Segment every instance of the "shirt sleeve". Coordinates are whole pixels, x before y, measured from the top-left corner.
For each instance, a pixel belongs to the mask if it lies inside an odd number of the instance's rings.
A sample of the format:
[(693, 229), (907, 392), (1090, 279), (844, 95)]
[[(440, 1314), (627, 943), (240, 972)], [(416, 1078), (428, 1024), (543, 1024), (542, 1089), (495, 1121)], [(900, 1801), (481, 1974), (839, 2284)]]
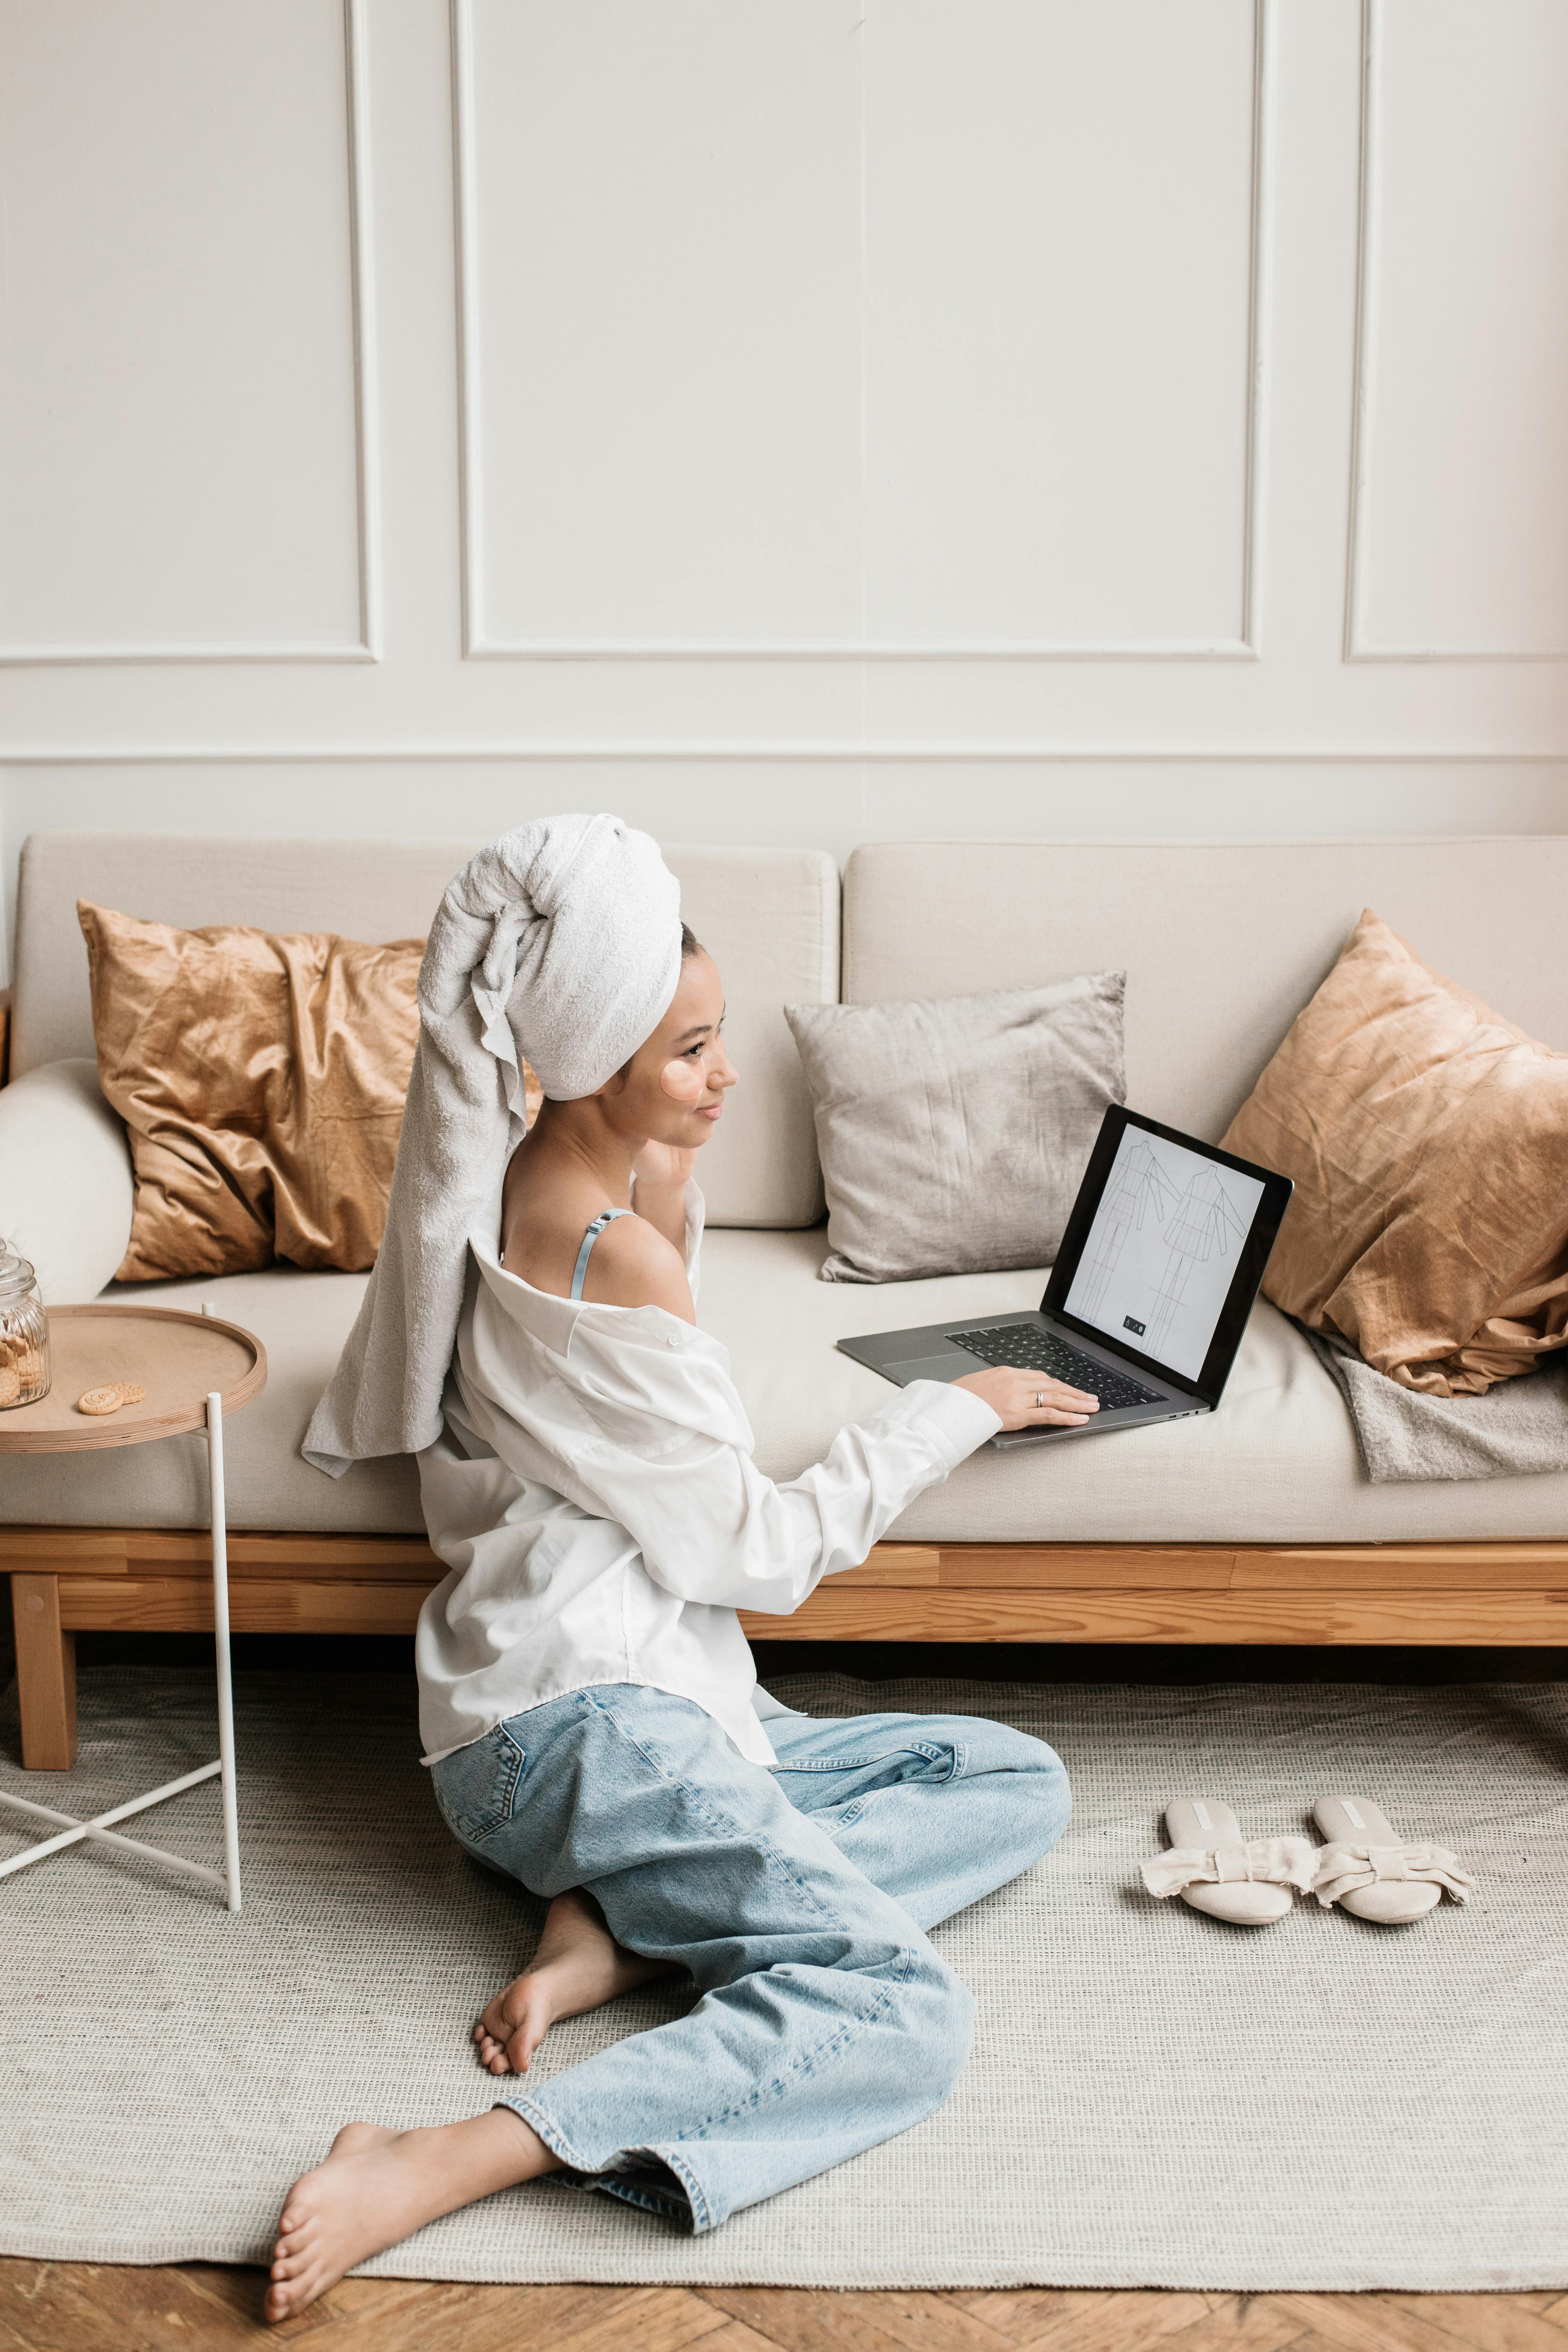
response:
[(614, 1516), (636, 1539), (654, 1581), (681, 1600), (789, 1615), (825, 1575), (859, 1565), (888, 1527), (916, 1496), (942, 1478), (1003, 1425), (995, 1412), (973, 1392), (935, 1381), (913, 1381), (877, 1414), (842, 1431), (822, 1461), (791, 1481), (776, 1485), (758, 1470), (749, 1450), (710, 1431), (690, 1430), (669, 1450), (634, 1455), (611, 1443), (580, 1464), (598, 1510)]

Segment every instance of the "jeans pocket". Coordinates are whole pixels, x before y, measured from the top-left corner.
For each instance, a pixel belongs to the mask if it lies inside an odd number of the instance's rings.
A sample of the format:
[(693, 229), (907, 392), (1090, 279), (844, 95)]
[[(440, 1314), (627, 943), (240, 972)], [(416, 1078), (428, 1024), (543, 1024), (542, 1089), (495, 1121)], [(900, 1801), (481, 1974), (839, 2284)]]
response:
[(511, 1821), (528, 1758), (503, 1721), (480, 1738), (438, 1761), (432, 1769), (432, 1780), (438, 1809), (456, 1835), (467, 1843), (479, 1845)]

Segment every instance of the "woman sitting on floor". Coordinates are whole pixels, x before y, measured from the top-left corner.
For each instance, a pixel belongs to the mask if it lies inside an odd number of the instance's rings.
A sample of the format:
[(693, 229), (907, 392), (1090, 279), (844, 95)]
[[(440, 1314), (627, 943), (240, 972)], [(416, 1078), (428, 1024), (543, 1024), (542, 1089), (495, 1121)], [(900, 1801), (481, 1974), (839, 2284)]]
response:
[[(422, 1734), (438, 1808), (467, 1851), (550, 1902), (537, 1954), (473, 2027), (479, 2062), (495, 2077), (521, 2076), (551, 2023), (676, 1970), (695, 1980), (696, 2006), (462, 2122), (408, 2131), (351, 2123), (284, 2200), (266, 2308), (275, 2321), (301, 2311), (354, 2264), (457, 2207), (551, 2172), (700, 2231), (915, 2124), (945, 2099), (968, 2055), (973, 2001), (924, 1931), (1027, 1868), (1057, 1843), (1069, 1811), (1065, 1772), (1049, 1747), (984, 1719), (878, 1716), (824, 1722), (789, 1712), (759, 1689), (736, 1607), (789, 1614), (826, 1574), (858, 1563), (898, 1514), (999, 1429), (1081, 1422), (1096, 1401), (1031, 1372), (987, 1369), (952, 1385), (915, 1381), (786, 1486), (762, 1477), (723, 1348), (697, 1329), (694, 1305), (703, 1205), (690, 1171), (736, 1078), (724, 1050), (720, 974), (679, 918), (679, 892), (652, 842), (605, 816), (529, 824), (477, 857), (447, 890), (421, 971), (422, 1029), (383, 1250), (359, 1321), (306, 1442), (320, 1467), (405, 1448), (417, 1452), (430, 1540), (451, 1571), (425, 1603), (417, 1641)], [(520, 1046), (540, 1076), (547, 1100), (524, 1138)]]

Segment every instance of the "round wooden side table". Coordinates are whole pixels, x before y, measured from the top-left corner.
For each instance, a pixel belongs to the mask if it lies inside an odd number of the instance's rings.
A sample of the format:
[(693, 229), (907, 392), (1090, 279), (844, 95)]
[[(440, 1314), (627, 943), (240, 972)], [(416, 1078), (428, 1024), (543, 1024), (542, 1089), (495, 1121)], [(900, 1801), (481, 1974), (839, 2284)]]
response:
[[(0, 1410), (0, 1453), (81, 1452), (137, 1444), (205, 1427), (207, 1434), (219, 1747), (218, 1759), (86, 1821), (0, 1790), (0, 1802), (45, 1822), (66, 1825), (58, 1832), (0, 1863), (0, 1878), (83, 1840), (150, 1857), (223, 1890), (231, 1913), (241, 1907), (233, 1722), (222, 1422), (259, 1394), (268, 1378), (265, 1350), (255, 1336), (205, 1308), (199, 1314), (142, 1306), (89, 1304), (57, 1307), (47, 1313), (52, 1385), (47, 1395), (29, 1404)], [(221, 1873), (117, 1832), (112, 1825), (217, 1775), (221, 1781), (225, 1868)], [(80, 1412), (77, 1401), (88, 1391), (119, 1381), (136, 1382), (146, 1389), (145, 1399), (100, 1418)]]

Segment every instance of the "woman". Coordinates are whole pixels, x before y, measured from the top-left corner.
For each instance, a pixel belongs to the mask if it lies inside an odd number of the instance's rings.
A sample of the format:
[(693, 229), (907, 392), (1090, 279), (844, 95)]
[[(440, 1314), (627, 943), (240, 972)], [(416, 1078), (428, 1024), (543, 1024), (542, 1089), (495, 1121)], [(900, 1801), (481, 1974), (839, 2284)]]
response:
[[(627, 1058), (589, 1089), (545, 1080), (548, 1100), (510, 1154), (498, 1202), (468, 1233), (468, 1272), (434, 1441), (418, 1448), (426, 1520), (449, 1572), (420, 1619), (421, 1726), (437, 1804), (475, 1858), (551, 1900), (542, 1942), (527, 1971), (498, 1994), (473, 2029), (479, 2062), (495, 2078), (521, 2077), (552, 2021), (682, 1970), (696, 1982), (697, 2006), (677, 2021), (629, 2037), (538, 2086), (509, 2086), (487, 2113), (434, 2130), (348, 2126), (283, 2207), (266, 2310), (274, 2321), (295, 2314), (350, 2267), (454, 2208), (551, 2171), (703, 2231), (729, 2214), (912, 2126), (942, 2102), (968, 2055), (972, 1999), (923, 1930), (1025, 1870), (1052, 1847), (1069, 1810), (1065, 1773), (1044, 1744), (982, 1719), (871, 1717), (824, 1723), (783, 1709), (758, 1688), (736, 1606), (791, 1612), (826, 1574), (858, 1563), (906, 1505), (1000, 1428), (1081, 1423), (1096, 1401), (1034, 1373), (988, 1369), (952, 1385), (913, 1383), (782, 1487), (752, 1462), (752, 1436), (721, 1348), (696, 1328), (702, 1205), (690, 1171), (735, 1083), (713, 963), (676, 915), (671, 882), (651, 844), (616, 826), (598, 887), (628, 885), (627, 904), (656, 908), (646, 970), (584, 979), (584, 957), (564, 958), (571, 909), (540, 880), (559, 845), (549, 826), (615, 826), (612, 819), (548, 821), (495, 846), (509, 852), (486, 890), (456, 892), (474, 966), (489, 975), (479, 1009), (505, 1062), (494, 1016), (502, 996), (532, 1058), (552, 961), (523, 924), (522, 982), (501, 990), (492, 962), (513, 889), (541, 924), (566, 922), (555, 964), (581, 1014), (584, 987), (666, 995), (661, 1016)], [(374, 1383), (376, 1301), (307, 1441), (332, 1466)], [(415, 1222), (404, 1158), (426, 1151), (412, 1087), (383, 1265), (401, 1208)], [(449, 1010), (435, 932), (422, 978), (427, 1042)], [(568, 861), (576, 888), (594, 888), (582, 842)]]

